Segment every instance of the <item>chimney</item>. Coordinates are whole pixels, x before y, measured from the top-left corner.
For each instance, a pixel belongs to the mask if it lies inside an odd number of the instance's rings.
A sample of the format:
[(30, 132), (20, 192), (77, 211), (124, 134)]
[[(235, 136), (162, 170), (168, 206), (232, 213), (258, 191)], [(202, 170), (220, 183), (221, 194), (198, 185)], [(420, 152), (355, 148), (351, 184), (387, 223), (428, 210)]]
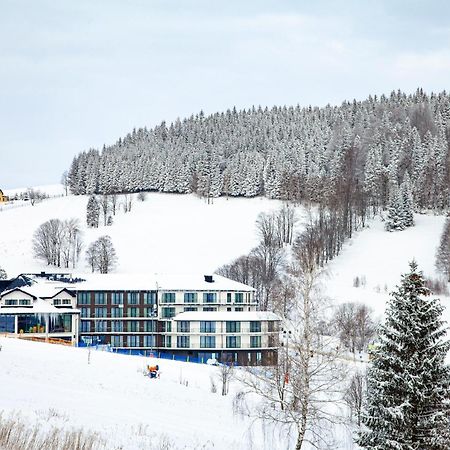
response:
[(213, 283), (214, 281), (213, 276), (211, 275), (204, 275), (204, 278), (205, 282), (209, 283)]

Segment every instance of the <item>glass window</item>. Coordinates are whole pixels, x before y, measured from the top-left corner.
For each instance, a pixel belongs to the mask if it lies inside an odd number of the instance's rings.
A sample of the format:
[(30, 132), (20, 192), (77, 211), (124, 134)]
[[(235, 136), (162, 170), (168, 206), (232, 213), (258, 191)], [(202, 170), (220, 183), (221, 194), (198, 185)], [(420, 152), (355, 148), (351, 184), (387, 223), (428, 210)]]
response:
[(212, 321), (201, 321), (200, 324), (200, 332), (203, 333), (215, 333), (216, 327), (216, 322)]
[(253, 333), (257, 333), (261, 332), (261, 322), (259, 321), (251, 321), (250, 324), (250, 332)]
[(95, 310), (95, 317), (98, 318), (106, 318), (107, 316), (107, 308), (105, 307), (96, 307)]
[(91, 304), (91, 296), (90, 292), (78, 292), (77, 295), (77, 300), (78, 304), (83, 305), (87, 305)]
[(123, 332), (123, 321), (112, 321), (111, 324), (111, 332)]
[(144, 308), (144, 317), (153, 317), (157, 315), (157, 310), (153, 306), (151, 307)]
[(127, 336), (127, 346), (130, 347), (139, 347), (140, 343), (139, 342), (139, 336), (133, 335), (129, 336)]
[(123, 292), (112, 292), (111, 297), (111, 301), (113, 305), (120, 305), (124, 303), (123, 294)]
[(175, 293), (173, 292), (166, 292), (162, 294), (164, 295), (163, 296), (162, 301), (164, 303), (175, 303)]
[(81, 307), (80, 310), (80, 314), (82, 318), (86, 318), (90, 317), (90, 308), (85, 307)]
[(162, 336), (162, 341), (163, 347), (170, 348), (171, 346), (171, 336)]
[(197, 293), (191, 292), (188, 292), (184, 293), (184, 303), (197, 303)]
[(216, 341), (215, 336), (200, 336), (200, 347), (203, 348), (215, 348), (216, 346)]
[(127, 317), (139, 317), (139, 308), (137, 307), (129, 307), (127, 311)]
[(250, 347), (253, 348), (260, 348), (261, 346), (261, 336), (250, 336)]
[(243, 303), (243, 293), (235, 293), (235, 303)]
[(89, 321), (80, 321), (80, 331), (81, 333), (90, 332), (91, 330), (91, 322)]
[(226, 324), (226, 332), (229, 333), (240, 333), (241, 326), (240, 328), (241, 323), (238, 321), (227, 321)]
[(172, 330), (172, 323), (170, 322), (162, 322), (162, 332), (169, 332), (169, 334)]
[(217, 301), (217, 295), (216, 293), (206, 292), (204, 293), (203, 294), (203, 302), (206, 303), (216, 303)]
[(72, 303), (73, 302), (69, 299), (62, 299), (62, 304), (65, 305), (71, 305)]
[(139, 330), (139, 323), (136, 321), (128, 321), (127, 326), (127, 331), (130, 332), (138, 332)]
[(107, 330), (107, 321), (95, 321), (95, 332), (106, 332)]
[(156, 339), (154, 335), (150, 335), (152, 336), (143, 336), (143, 346), (146, 347), (155, 347), (156, 345)]
[(134, 305), (138, 305), (139, 303), (139, 292), (128, 292), (128, 304)]
[(31, 300), (29, 299), (19, 299), (19, 305), (23, 306), (27, 306), (31, 305)]
[(173, 307), (164, 307), (166, 308), (162, 308), (162, 317), (165, 318), (171, 318), (175, 316), (175, 308)]
[(198, 308), (196, 307), (184, 307), (184, 311), (187, 312), (194, 311), (198, 311)]
[(227, 293), (227, 303), (231, 303), (232, 299), (232, 295), (231, 293)]
[(111, 336), (111, 345), (114, 347), (123, 347), (123, 336)]
[(190, 344), (190, 340), (189, 336), (177, 336), (177, 347), (180, 348), (189, 348)]
[(235, 312), (243, 312), (243, 307), (235, 307)]
[(217, 311), (217, 307), (203, 307), (203, 311), (209, 311), (209, 312), (213, 311)]
[(111, 317), (115, 318), (119, 318), (123, 317), (123, 308), (116, 307), (112, 307), (114, 308), (111, 308)]
[(229, 348), (240, 348), (241, 344), (241, 340), (240, 336), (227, 336), (226, 339), (226, 347)]
[(94, 298), (95, 304), (103, 305), (106, 304), (106, 294), (103, 292), (95, 292), (94, 294)]
[(188, 321), (178, 321), (177, 324), (177, 332), (188, 333), (190, 332), (190, 322)]
[(156, 322), (154, 321), (145, 321), (144, 324), (144, 331), (147, 332), (156, 332)]
[(5, 299), (5, 306), (13, 306), (18, 304), (18, 301), (14, 299)]
[(156, 292), (148, 291), (150, 292), (144, 292), (144, 304), (148, 304), (152, 305), (156, 304)]

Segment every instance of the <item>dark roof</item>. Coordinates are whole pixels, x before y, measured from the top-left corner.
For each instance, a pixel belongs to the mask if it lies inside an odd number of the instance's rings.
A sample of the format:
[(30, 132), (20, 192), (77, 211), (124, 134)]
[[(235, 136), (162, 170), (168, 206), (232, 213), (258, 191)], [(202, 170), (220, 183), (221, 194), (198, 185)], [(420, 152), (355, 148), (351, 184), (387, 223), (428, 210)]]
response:
[(9, 294), (10, 292), (17, 291), (22, 292), (22, 293), (32, 297), (33, 299), (37, 299), (37, 297), (32, 294), (28, 292), (26, 292), (21, 289), (17, 287), (16, 288), (8, 289), (8, 291), (4, 291), (3, 294), (4, 295), (6, 295), (7, 292)]
[(0, 280), (0, 293), (8, 289), (8, 287), (12, 280)]
[(0, 280), (0, 293), (4, 291), (25, 286), (31, 286), (32, 282), (32, 280), (28, 277), (24, 275), (19, 275), (18, 277), (8, 280)]

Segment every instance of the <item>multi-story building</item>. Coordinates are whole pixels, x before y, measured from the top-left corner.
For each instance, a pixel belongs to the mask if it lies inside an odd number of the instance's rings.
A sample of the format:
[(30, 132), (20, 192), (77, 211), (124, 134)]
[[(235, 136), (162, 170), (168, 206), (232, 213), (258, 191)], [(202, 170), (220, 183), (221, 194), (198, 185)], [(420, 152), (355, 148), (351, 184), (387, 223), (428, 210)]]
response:
[[(273, 313), (258, 311), (255, 299), (255, 290), (251, 287), (217, 275), (198, 276), (126, 275), (122, 274), (88, 275), (75, 279), (69, 274), (48, 274), (42, 273), (29, 276), (30, 284), (43, 283), (48, 287), (53, 282), (53, 292), (73, 292), (77, 299), (73, 306), (77, 321), (75, 326), (79, 333), (79, 341), (87, 345), (106, 345), (118, 350), (133, 350), (168, 353), (202, 360), (214, 359), (246, 365), (273, 365), (277, 358), (279, 318)], [(45, 300), (58, 302), (60, 298), (47, 295)], [(1, 298), (13, 295), (11, 291), (1, 294)], [(52, 308), (63, 306), (53, 303)], [(16, 289), (30, 289), (20, 286)], [(33, 327), (25, 327), (29, 332)]]

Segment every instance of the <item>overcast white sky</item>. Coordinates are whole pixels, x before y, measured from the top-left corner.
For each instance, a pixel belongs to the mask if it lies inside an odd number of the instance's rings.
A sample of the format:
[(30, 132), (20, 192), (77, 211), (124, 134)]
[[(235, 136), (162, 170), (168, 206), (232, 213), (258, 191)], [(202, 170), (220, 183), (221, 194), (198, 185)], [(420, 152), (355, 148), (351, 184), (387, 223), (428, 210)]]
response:
[(450, 81), (450, 2), (426, 0), (323, 1), (195, 0), (0, 0), (0, 188), (8, 188), (56, 183), (79, 151), (112, 143), (135, 127), (152, 126), (164, 120), (171, 121), (203, 110), (208, 113), (233, 107), (246, 108), (255, 105), (311, 105), (337, 104), (347, 99), (364, 99), (370, 94), (390, 93), (395, 88), (412, 93), (419, 85), (429, 92), (448, 90)]

